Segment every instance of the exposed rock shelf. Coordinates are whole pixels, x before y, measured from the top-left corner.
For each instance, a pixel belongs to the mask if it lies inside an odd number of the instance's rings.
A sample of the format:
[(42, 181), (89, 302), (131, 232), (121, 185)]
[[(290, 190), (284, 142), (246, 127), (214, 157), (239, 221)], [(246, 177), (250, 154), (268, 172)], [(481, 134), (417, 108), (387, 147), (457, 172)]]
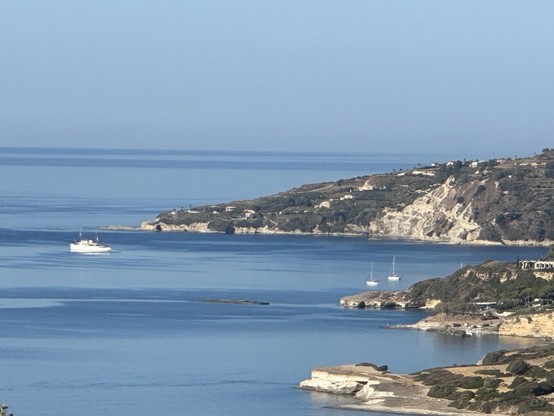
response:
[(406, 414), (445, 415), (477, 415), (494, 413), (503, 415), (527, 413), (535, 415), (549, 415), (554, 411), (554, 345), (549, 344), (511, 352), (502, 351), (489, 354), (477, 365), (459, 366), (424, 370), (414, 374), (393, 374), (379, 370), (375, 365), (348, 365), (314, 368), (309, 379), (302, 381), (299, 385), (300, 389), (352, 396), (355, 402), (336, 407), (377, 412), (390, 412)]
[(356, 403), (337, 406), (343, 408), (376, 412), (428, 415), (459, 415), (468, 414), (468, 412), (449, 407), (449, 400), (428, 397), (426, 392), (430, 389), (417, 381), (414, 375), (394, 374), (379, 371), (369, 366), (343, 365), (341, 366), (321, 367), (313, 369), (311, 373), (311, 378), (303, 381), (299, 385), (299, 389), (335, 394), (350, 395), (356, 398)]
[(222, 298), (219, 298), (215, 299), (207, 299), (203, 302), (214, 303), (230, 304), (245, 305), (269, 305), (270, 303), (266, 301), (249, 300), (241, 299), (232, 299)]

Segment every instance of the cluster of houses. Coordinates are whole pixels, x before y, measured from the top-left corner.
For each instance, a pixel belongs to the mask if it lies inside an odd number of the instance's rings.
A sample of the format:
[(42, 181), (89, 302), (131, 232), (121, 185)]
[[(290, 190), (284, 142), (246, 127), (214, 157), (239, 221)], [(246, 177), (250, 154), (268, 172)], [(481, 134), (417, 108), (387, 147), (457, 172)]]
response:
[(543, 271), (547, 271), (554, 272), (554, 260), (523, 260), (519, 261), (519, 265), (520, 269), (525, 270)]

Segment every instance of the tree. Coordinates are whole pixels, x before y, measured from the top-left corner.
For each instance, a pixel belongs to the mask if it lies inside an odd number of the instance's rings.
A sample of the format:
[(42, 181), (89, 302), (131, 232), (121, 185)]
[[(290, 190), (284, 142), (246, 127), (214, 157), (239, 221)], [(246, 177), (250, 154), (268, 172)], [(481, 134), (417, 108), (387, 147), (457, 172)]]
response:
[(520, 296), (527, 305), (528, 306), (530, 306), (532, 301), (535, 297), (535, 295), (534, 297), (535, 292), (532, 287), (527, 287), (521, 291), (519, 296)]
[(544, 286), (538, 291), (537, 296), (538, 298), (552, 302), (553, 299), (554, 301), (554, 286), (552, 282), (551, 282)]

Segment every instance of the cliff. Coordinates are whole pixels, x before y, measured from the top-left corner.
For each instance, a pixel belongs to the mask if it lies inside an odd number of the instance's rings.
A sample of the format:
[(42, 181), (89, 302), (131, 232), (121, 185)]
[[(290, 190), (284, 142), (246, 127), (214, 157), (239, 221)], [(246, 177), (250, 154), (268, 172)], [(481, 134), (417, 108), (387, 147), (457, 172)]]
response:
[(499, 335), (534, 337), (546, 337), (550, 339), (554, 339), (554, 319), (552, 311), (539, 313), (541, 312), (526, 314), (517, 314), (503, 318), (498, 331)]
[(396, 238), (455, 243), (548, 244), (554, 242), (554, 202), (551, 197), (554, 186), (554, 150), (546, 149), (538, 156), (515, 159), (492, 159), (488, 161), (458, 161), (442, 163), (403, 171), (366, 176), (323, 183), (305, 185), (275, 195), (244, 201), (163, 212), (154, 220), (143, 223), (141, 228), (146, 230), (237, 233), (282, 233), (367, 235), (371, 238)]
[(427, 317), (413, 324), (404, 324), (390, 326), (394, 328), (415, 329), (425, 331), (439, 332), (450, 335), (459, 336), (486, 335), (493, 335), (514, 336), (552, 340), (554, 339), (554, 320), (552, 311), (535, 311), (526, 313), (511, 313), (503, 315), (491, 314), (449, 314), (441, 313)]

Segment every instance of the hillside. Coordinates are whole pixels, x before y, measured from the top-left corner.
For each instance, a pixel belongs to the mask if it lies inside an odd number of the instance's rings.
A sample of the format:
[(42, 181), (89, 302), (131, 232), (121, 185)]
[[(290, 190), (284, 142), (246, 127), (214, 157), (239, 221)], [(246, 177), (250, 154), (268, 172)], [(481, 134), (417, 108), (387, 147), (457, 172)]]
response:
[(513, 159), (493, 159), (486, 161), (454, 161), (397, 172), (379, 174), (329, 182), (305, 185), (281, 193), (252, 200), (162, 212), (154, 220), (143, 223), (140, 228), (162, 231), (220, 232), (229, 233), (289, 233), (366, 235), (372, 238), (396, 238), (458, 243), (549, 244), (554, 240), (554, 201), (551, 197), (554, 189), (554, 149), (544, 149), (542, 153), (532, 157)]
[[(477, 266), (467, 266), (446, 277), (429, 279), (418, 282), (403, 291), (369, 291), (342, 298), (340, 304), (346, 307), (367, 308), (391, 308), (424, 309), (448, 313), (466, 313), (492, 307), (499, 311), (513, 310), (519, 308), (550, 310), (554, 301), (554, 269), (544, 270), (522, 270), (520, 264), (496, 261), (491, 260)], [(554, 258), (546, 260), (554, 263)], [(550, 250), (550, 256), (554, 250)]]

